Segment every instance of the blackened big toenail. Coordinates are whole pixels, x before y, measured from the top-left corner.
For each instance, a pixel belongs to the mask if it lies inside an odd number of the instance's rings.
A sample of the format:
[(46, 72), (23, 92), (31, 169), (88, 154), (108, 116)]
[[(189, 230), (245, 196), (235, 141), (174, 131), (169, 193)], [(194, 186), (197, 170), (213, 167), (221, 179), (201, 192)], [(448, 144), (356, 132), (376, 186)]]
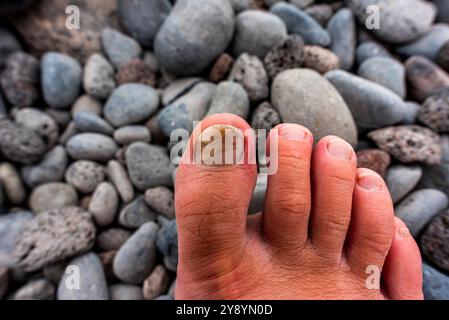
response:
[(381, 179), (377, 175), (368, 173), (362, 173), (364, 174), (360, 174), (357, 178), (357, 184), (363, 188), (372, 191), (381, 191), (382, 189), (382, 183)]
[(332, 138), (328, 143), (327, 148), (329, 152), (329, 153), (338, 158), (344, 160), (351, 160), (353, 153), (354, 153), (352, 148), (348, 143), (341, 139), (337, 138)]

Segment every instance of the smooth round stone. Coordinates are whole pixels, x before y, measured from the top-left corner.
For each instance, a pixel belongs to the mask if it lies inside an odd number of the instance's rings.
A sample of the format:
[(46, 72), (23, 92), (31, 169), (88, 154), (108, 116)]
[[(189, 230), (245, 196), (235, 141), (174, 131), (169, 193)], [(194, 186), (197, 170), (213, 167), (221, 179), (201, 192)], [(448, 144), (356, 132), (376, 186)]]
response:
[[(57, 300), (109, 300), (109, 294), (106, 279), (104, 272), (103, 267), (99, 258), (95, 253), (89, 252), (70, 261), (68, 264), (66, 271), (60, 281), (57, 292)], [(74, 274), (74, 270), (80, 270), (76, 273), (79, 275), (79, 289), (73, 289), (71, 285), (73, 281), (71, 278)]]
[(222, 113), (227, 113), (234, 114), (244, 119), (246, 119), (248, 115), (250, 107), (250, 104), (248, 96), (245, 90), (241, 84), (234, 82), (228, 81), (224, 81), (219, 84), (216, 89), (210, 105), (209, 111), (207, 112), (206, 117), (209, 116)]
[(439, 164), (442, 159), (442, 148), (439, 136), (430, 129), (416, 125), (405, 125), (403, 126), (387, 127), (370, 132), (367, 136), (371, 139), (379, 146), (379, 148), (387, 152), (398, 160), (404, 163), (421, 162), (432, 165), (433, 164)]
[(96, 225), (101, 226), (107, 226), (111, 224), (115, 219), (117, 213), (117, 209), (119, 201), (117, 192), (112, 184), (108, 182), (103, 182), (98, 184), (92, 196), (88, 209), (92, 215)]
[(140, 286), (125, 284), (115, 284), (109, 287), (109, 291), (110, 299), (113, 300), (144, 300), (142, 289)]
[(303, 55), (304, 47), (304, 41), (300, 36), (296, 35), (289, 35), (284, 41), (279, 43), (271, 48), (264, 58), (264, 62), (267, 72), (271, 79), (274, 79), (277, 75), (283, 71), (290, 69), (296, 68), (300, 68), (304, 61)]
[(101, 165), (92, 161), (86, 160), (78, 160), (80, 161), (73, 162), (68, 168), (65, 174), (65, 178), (68, 183), (73, 186), (79, 191), (83, 193), (89, 193), (93, 192), (98, 185), (105, 179), (105, 168)]
[(100, 133), (108, 135), (111, 135), (114, 131), (113, 127), (106, 121), (100, 117), (90, 112), (82, 111), (76, 113), (73, 117), (74, 122), (77, 130), (81, 132)]
[(395, 44), (405, 43), (411, 41), (428, 32), (436, 16), (436, 9), (434, 5), (426, 1), (418, 0), (350, 0), (348, 4), (356, 14), (361, 24), (364, 25), (369, 21), (369, 15), (366, 10), (367, 6), (372, 5), (376, 6), (379, 10), (380, 14), (380, 28), (374, 28), (370, 31), (384, 41)]
[(357, 47), (356, 54), (358, 64), (361, 65), (367, 60), (371, 58), (378, 57), (390, 58), (391, 56), (389, 52), (380, 44), (376, 42), (372, 41), (367, 41), (362, 43)]
[(205, 70), (228, 46), (232, 38), (234, 30), (234, 14), (233, 9), (229, 1), (215, 0), (179, 0), (175, 5), (159, 31), (155, 39), (154, 46), (155, 53), (162, 67), (171, 74), (183, 76), (198, 74)]
[(423, 288), (424, 296), (426, 300), (449, 300), (449, 276), (439, 271), (424, 262), (422, 267), (423, 273)]
[(38, 279), (32, 280), (27, 283), (21, 287), (10, 296), (8, 300), (53, 300), (55, 295), (56, 290), (54, 286), (51, 282), (46, 279)]
[(412, 236), (416, 238), (430, 220), (435, 216), (448, 207), (448, 198), (444, 193), (436, 189), (422, 189), (412, 193), (401, 202), (395, 209), (395, 214), (405, 222), (409, 229)]
[(81, 159), (86, 160), (98, 161), (103, 162), (107, 161), (113, 157), (118, 148), (117, 144), (115, 143), (113, 139), (105, 135), (96, 133), (81, 133), (75, 135), (68, 140), (66, 147), (67, 147), (67, 151), (72, 158), (79, 160)]
[(356, 29), (354, 16), (350, 9), (344, 8), (338, 11), (331, 19), (328, 23), (327, 28), (332, 40), (330, 47), (331, 50), (339, 57), (341, 70), (350, 70), (354, 64), (356, 40)]
[(96, 240), (96, 244), (100, 250), (105, 251), (109, 251), (118, 250), (127, 240), (132, 234), (132, 232), (128, 230), (120, 228), (111, 228), (103, 231), (97, 236)]
[(416, 187), (422, 176), (422, 169), (418, 166), (410, 166), (396, 165), (389, 168), (387, 172), (385, 181), (387, 185), (392, 198), (394, 205), (408, 194)]
[(417, 121), (420, 108), (421, 110), (421, 105), (415, 102), (411, 101), (406, 101), (405, 104), (405, 110), (404, 117), (401, 123), (404, 124), (408, 125), (415, 124)]
[(384, 177), (385, 173), (391, 162), (391, 156), (386, 152), (381, 150), (375, 149), (366, 149), (357, 152), (357, 168), (365, 168), (373, 170), (381, 176)]
[(88, 251), (93, 246), (95, 238), (95, 227), (92, 221), (90, 213), (76, 207), (64, 207), (66, 208), (52, 210), (40, 213), (32, 220), (28, 222), (20, 237), (17, 241), (14, 250), (14, 254), (18, 259), (16, 266), (28, 272), (34, 271), (38, 270), (47, 265), (82, 253)]
[(80, 63), (73, 58), (65, 54), (54, 52), (50, 52), (43, 55), (41, 62), (41, 81), (43, 96), (46, 103), (53, 108), (67, 108), (74, 102), (78, 95), (81, 83), (82, 73), (82, 69)]
[(134, 197), (134, 191), (133, 186), (125, 169), (118, 161), (112, 160), (107, 163), (107, 175), (109, 179), (114, 185), (116, 189), (122, 200), (126, 203), (130, 202)]
[(304, 11), (308, 14), (319, 23), (323, 26), (325, 26), (332, 16), (333, 14), (333, 9), (331, 5), (325, 4), (318, 4), (307, 7)]
[(241, 13), (237, 16), (232, 50), (234, 56), (238, 56), (243, 53), (247, 53), (263, 59), (267, 53), (271, 48), (279, 43), (284, 41), (287, 36), (287, 30), (283, 21), (275, 15), (271, 13), (258, 10), (248, 10)]
[(76, 206), (78, 203), (78, 196), (76, 191), (71, 185), (64, 183), (53, 182), (53, 183), (42, 184), (34, 189), (31, 194), (30, 199), (30, 207), (35, 214), (42, 212), (54, 209), (60, 209), (65, 207)]
[(96, 115), (100, 115), (102, 112), (102, 104), (97, 100), (86, 94), (81, 96), (74, 102), (71, 111), (72, 116), (76, 115), (76, 113), (81, 112), (88, 112), (92, 113)]
[(84, 68), (84, 72), (83, 79), (84, 90), (91, 96), (99, 100), (103, 100), (107, 98), (115, 88), (114, 71), (112, 65), (108, 62), (106, 58), (100, 54), (96, 53), (89, 57)]
[(26, 184), (31, 188), (43, 183), (60, 181), (64, 178), (64, 173), (68, 163), (68, 158), (64, 147), (60, 146), (56, 146), (46, 154), (40, 162), (35, 165), (27, 166), (22, 167), (22, 176)]
[(151, 135), (147, 127), (143, 126), (127, 126), (117, 129), (114, 133), (114, 140), (123, 145), (128, 145), (134, 142), (145, 142), (149, 143), (151, 140)]
[(0, 68), (3, 68), (4, 65), (6, 60), (10, 55), (11, 53), (22, 50), (20, 42), (17, 39), (9, 30), (4, 28), (0, 28)]
[(159, 228), (155, 222), (149, 222), (142, 225), (125, 243), (119, 250), (116, 255), (113, 264), (113, 270), (115, 275), (121, 280), (126, 283), (135, 284), (141, 284), (152, 271), (156, 262), (156, 251), (155, 242)]
[(267, 135), (269, 131), (277, 125), (281, 123), (281, 119), (279, 113), (273, 108), (269, 102), (263, 102), (255, 109), (252, 115), (251, 127), (255, 129), (262, 129), (266, 130)]
[(52, 118), (56, 123), (59, 127), (66, 127), (71, 120), (71, 115), (70, 111), (57, 109), (56, 109), (47, 108), (43, 111)]
[(151, 47), (158, 30), (170, 12), (171, 8), (171, 3), (167, 0), (146, 1), (144, 0), (133, 1), (125, 0), (118, 0), (118, 13), (120, 21), (124, 28), (133, 38), (138, 40), (140, 44), (147, 47)]
[(146, 300), (152, 300), (165, 293), (170, 285), (170, 276), (166, 268), (161, 265), (157, 265), (151, 273), (145, 280), (143, 286), (143, 294)]
[(438, 165), (427, 166), (423, 167), (423, 174), (422, 178), (420, 182), (420, 187), (427, 188), (433, 188), (438, 189), (444, 192), (449, 195), (449, 163), (445, 162)]
[(145, 201), (143, 196), (139, 196), (131, 202), (122, 209), (119, 214), (118, 220), (119, 224), (125, 227), (129, 228), (136, 229), (148, 222), (156, 220), (156, 213), (148, 207)]
[(32, 108), (24, 108), (17, 111), (14, 116), (16, 123), (22, 126), (32, 130), (37, 133), (44, 138), (46, 142), (48, 147), (52, 147), (57, 142), (59, 135), (59, 130), (58, 126), (56, 122), (52, 117), (38, 109)]
[[(157, 237), (156, 244), (158, 249), (164, 256), (164, 263), (167, 268), (176, 270), (176, 268), (178, 261), (178, 236), (176, 220), (174, 219), (165, 224), (160, 230)], [(173, 266), (175, 268), (169, 268)]]
[(193, 130), (193, 122), (202, 120), (206, 114), (210, 105), (210, 103), (215, 93), (216, 85), (206, 82), (201, 82), (193, 87), (189, 92), (182, 96), (166, 107), (158, 114), (157, 121), (159, 128), (167, 137), (170, 137), (173, 131), (177, 129), (184, 129), (190, 132)]
[(303, 67), (314, 70), (318, 72), (322, 75), (332, 70), (338, 69), (340, 66), (340, 62), (338, 56), (331, 51), (325, 48), (318, 46), (310, 46), (306, 45), (304, 48), (303, 60), (304, 59)]
[(316, 72), (308, 69), (292, 69), (281, 73), (274, 80), (272, 87), (272, 105), (279, 113), (284, 122), (300, 124), (310, 129), (312, 132), (316, 141), (328, 135), (335, 135), (344, 139), (354, 146), (357, 144), (357, 130), (351, 114), (346, 104), (340, 95), (330, 83)]
[(357, 71), (358, 75), (366, 79), (379, 84), (391, 90), (402, 98), (405, 98), (406, 94), (405, 67), (399, 62), (391, 58), (381, 57), (373, 57), (363, 62)]
[(12, 205), (20, 205), (25, 199), (26, 195), (26, 191), (24, 187), (19, 174), (16, 168), (12, 164), (7, 162), (0, 163), (0, 183), (5, 194), (7, 198)]
[(415, 41), (397, 48), (397, 52), (402, 56), (408, 57), (416, 55), (426, 57), (431, 60), (436, 60), (438, 53), (443, 46), (449, 39), (449, 26), (442, 24), (435, 24), (429, 32)]
[(38, 161), (46, 151), (46, 146), (42, 138), (30, 129), (6, 119), (0, 119), (0, 151), (4, 158), (24, 164), (30, 164)]
[(148, 119), (157, 109), (159, 102), (159, 97), (156, 91), (151, 87), (140, 84), (124, 84), (117, 88), (111, 95), (105, 104), (103, 112), (106, 119), (112, 124), (117, 127), (141, 122)]
[(449, 90), (444, 90), (426, 99), (419, 112), (419, 120), (427, 126), (437, 132), (449, 132)]
[(172, 191), (165, 187), (157, 187), (153, 188), (150, 188), (145, 191), (144, 199), (147, 205), (151, 208), (164, 215), (169, 219), (174, 219), (175, 217), (174, 199), (174, 195)]
[(289, 34), (298, 34), (303, 38), (306, 44), (316, 45), (324, 47), (330, 46), (331, 38), (328, 32), (321, 25), (305, 12), (293, 5), (284, 2), (280, 2), (271, 7), (270, 11), (281, 18), (284, 22), (287, 28)]
[(256, 102), (267, 98), (269, 94), (269, 79), (267, 73), (261, 60), (255, 56), (252, 56), (244, 53), (236, 60), (229, 76), (228, 80), (240, 83), (246, 91), (251, 102)]
[(132, 38), (114, 29), (106, 28), (102, 30), (101, 34), (103, 49), (106, 55), (115, 67), (116, 69), (120, 69), (120, 68), (131, 60), (140, 57), (142, 53), (142, 50), (138, 42)]
[(421, 102), (431, 95), (443, 90), (449, 88), (449, 75), (442, 69), (431, 61), (424, 57), (420, 56), (413, 56), (407, 60), (404, 65), (406, 69), (407, 80), (410, 94), (416, 101)]
[(429, 225), (426, 230), (423, 234), (421, 238), (421, 247), (424, 254), (428, 258), (437, 266), (441, 268), (446, 271), (449, 271), (449, 251), (447, 245), (446, 245), (449, 241), (449, 231), (447, 227), (449, 224), (449, 212), (446, 211), (436, 217)]
[(36, 89), (39, 79), (39, 61), (32, 55), (21, 52), (12, 53), (7, 59), (5, 67), (0, 78), (1, 86), (6, 98), (10, 104), (19, 107), (28, 107), (33, 105), (39, 94), (37, 88)]
[(181, 78), (173, 81), (163, 90), (162, 95), (162, 101), (163, 105), (168, 105), (170, 104), (180, 97), (185, 94), (189, 91), (197, 84), (203, 80), (197, 77), (189, 77), (187, 78)]
[(358, 127), (362, 129), (370, 129), (382, 127), (398, 123), (403, 119), (405, 109), (403, 100), (393, 92), (378, 84), (356, 76), (344, 71), (336, 70), (326, 74), (326, 79), (329, 80), (342, 96), (351, 110)]
[(23, 232), (27, 226), (28, 222), (33, 219), (33, 215), (31, 212), (23, 211), (21, 212), (17, 212), (4, 214), (0, 215), (0, 257), (1, 265), (7, 267), (14, 267), (17, 262), (18, 257), (15, 254), (16, 244), (22, 236)]

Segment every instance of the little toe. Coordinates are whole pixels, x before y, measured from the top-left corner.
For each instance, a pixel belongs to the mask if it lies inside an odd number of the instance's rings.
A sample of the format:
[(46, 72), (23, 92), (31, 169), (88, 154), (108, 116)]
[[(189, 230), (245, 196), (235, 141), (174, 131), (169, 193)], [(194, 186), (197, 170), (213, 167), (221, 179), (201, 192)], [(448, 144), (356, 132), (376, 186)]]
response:
[(358, 274), (365, 274), (368, 268), (375, 268), (381, 271), (392, 242), (394, 227), (394, 211), (392, 201), (386, 185), (382, 178), (374, 171), (367, 169), (357, 169), (357, 180), (354, 190), (352, 215), (347, 240), (345, 245), (346, 257), (351, 268)]
[[(226, 114), (212, 115), (204, 120), (195, 129), (190, 138), (189, 143), (177, 172), (175, 191), (175, 202), (179, 241), (179, 263), (178, 272), (198, 275), (199, 279), (213, 277), (233, 269), (241, 258), (245, 240), (247, 213), (257, 175), (256, 165), (249, 163), (246, 157), (247, 150), (254, 147), (254, 139), (249, 132), (250, 127), (244, 120), (234, 115)], [(235, 150), (238, 139), (243, 139), (243, 151)], [(225, 159), (230, 150), (233, 155), (231, 164)], [(229, 137), (236, 138), (230, 145), (224, 143)], [(238, 161), (243, 152), (244, 162)]]
[(312, 163), (312, 194), (313, 204), (309, 229), (309, 236), (314, 247), (319, 254), (328, 256), (338, 262), (340, 261), (343, 247), (351, 217), (352, 197), (355, 183), (356, 161), (356, 156), (352, 147), (345, 141), (337, 137), (329, 136), (322, 139), (316, 146), (313, 154)]

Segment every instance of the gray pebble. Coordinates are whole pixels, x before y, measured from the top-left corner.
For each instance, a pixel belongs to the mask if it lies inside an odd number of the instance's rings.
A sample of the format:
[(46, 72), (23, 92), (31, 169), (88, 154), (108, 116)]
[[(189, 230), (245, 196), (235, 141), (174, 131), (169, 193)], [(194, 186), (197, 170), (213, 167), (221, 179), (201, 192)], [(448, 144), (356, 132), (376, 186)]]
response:
[(331, 36), (332, 42), (329, 48), (339, 57), (341, 70), (350, 70), (354, 64), (356, 40), (356, 31), (355, 20), (352, 12), (347, 7), (340, 10), (332, 17), (327, 26), (327, 30)]
[(54, 300), (56, 290), (53, 284), (49, 281), (45, 279), (41, 278), (41, 279), (32, 280), (22, 286), (16, 291), (12, 295), (9, 300)]
[(171, 8), (171, 3), (167, 0), (144, 1), (144, 0), (133, 1), (125, 0), (118, 0), (118, 13), (121, 23), (125, 29), (132, 37), (140, 42), (144, 46), (151, 47), (158, 30), (170, 12)]
[(97, 100), (88, 95), (85, 94), (76, 99), (71, 109), (72, 116), (73, 116), (77, 113), (83, 111), (92, 113), (96, 115), (100, 115), (102, 112), (102, 104)]
[(120, 225), (125, 227), (135, 229), (150, 221), (156, 221), (156, 213), (151, 209), (147, 205), (145, 201), (143, 196), (139, 196), (128, 204), (121, 210), (119, 214), (118, 221)]
[(141, 122), (148, 119), (157, 109), (159, 102), (159, 97), (156, 91), (151, 87), (141, 84), (130, 83), (122, 85), (115, 90), (114, 91), (107, 101), (104, 107), (104, 115), (107, 120), (116, 127)]
[(448, 207), (448, 197), (442, 192), (436, 189), (422, 189), (412, 193), (399, 204), (395, 209), (395, 214), (404, 221), (409, 229), (412, 236), (416, 238), (420, 233), (428, 222), (435, 216)]
[(153, 222), (149, 222), (142, 225), (127, 241), (118, 251), (113, 263), (114, 274), (121, 280), (126, 283), (137, 284), (141, 284), (154, 268), (156, 261), (156, 253), (155, 242), (159, 227)]
[(59, 135), (59, 129), (57, 124), (54, 119), (47, 114), (38, 109), (32, 108), (25, 108), (17, 111), (14, 116), (16, 123), (22, 126), (32, 130), (37, 133), (41, 135), (45, 140), (48, 147), (52, 147), (58, 141)]
[(122, 200), (126, 203), (130, 202), (134, 197), (134, 190), (132, 184), (126, 171), (124, 167), (117, 161), (112, 160), (107, 163), (107, 174), (109, 179), (114, 185), (120, 196)]
[(3, 68), (4, 65), (6, 60), (10, 54), (16, 51), (20, 51), (22, 49), (20, 43), (14, 35), (14, 34), (9, 31), (9, 30), (4, 28), (0, 28), (0, 40), (1, 38), (0, 45), (0, 68)]
[(126, 284), (115, 284), (109, 287), (109, 291), (110, 299), (113, 300), (144, 300), (142, 289), (142, 287), (134, 285)]
[(67, 182), (78, 190), (82, 193), (89, 193), (93, 192), (96, 188), (105, 178), (105, 168), (101, 165), (95, 162), (88, 160), (78, 160), (80, 161), (73, 162), (68, 168), (65, 174), (65, 178)]
[(98, 184), (92, 196), (88, 209), (92, 215), (96, 225), (104, 227), (110, 225), (115, 219), (117, 213), (117, 209), (119, 201), (117, 193), (114, 187), (111, 183), (107, 182), (103, 182)]
[(429, 97), (425, 100), (419, 111), (418, 117), (421, 122), (436, 132), (449, 132), (449, 90), (444, 90)]
[(114, 29), (108, 28), (103, 29), (101, 34), (103, 50), (116, 69), (120, 69), (120, 68), (131, 60), (140, 57), (142, 53), (142, 50), (138, 42), (132, 38)]
[(415, 41), (404, 45), (397, 48), (397, 52), (401, 55), (406, 57), (410, 57), (416, 55), (424, 56), (431, 60), (435, 60), (440, 50), (447, 41), (449, 41), (449, 27), (445, 24), (435, 24), (429, 32)]
[(386, 126), (400, 122), (404, 116), (404, 103), (400, 97), (391, 91), (378, 84), (353, 75), (347, 72), (339, 70), (327, 72), (325, 78), (330, 81), (342, 96), (351, 110), (357, 124), (360, 129), (371, 129)]
[(438, 189), (444, 192), (449, 196), (449, 163), (445, 162), (438, 165), (427, 166), (423, 167), (423, 176), (420, 182), (420, 187), (429, 188), (433, 188)]
[(78, 196), (76, 190), (70, 185), (65, 183), (54, 182), (43, 184), (33, 189), (30, 197), (29, 204), (34, 213), (38, 213), (54, 209), (59, 209), (71, 206), (76, 206), (78, 203)]
[(54, 52), (49, 52), (42, 57), (41, 66), (41, 82), (43, 94), (46, 103), (53, 108), (67, 108), (74, 102), (78, 95), (81, 83), (82, 69), (78, 61), (66, 54)]
[(236, 19), (236, 24), (232, 49), (233, 55), (238, 56), (243, 53), (247, 53), (263, 59), (269, 50), (274, 46), (284, 41), (287, 36), (287, 30), (283, 21), (275, 15), (271, 13), (258, 10), (247, 10), (239, 14)]
[(367, 41), (362, 43), (357, 47), (356, 54), (358, 64), (360, 65), (365, 61), (371, 58), (376, 57), (383, 57), (387, 58), (391, 57), (390, 53), (380, 44), (376, 42), (372, 41)]
[(110, 63), (101, 54), (95, 53), (89, 57), (84, 68), (84, 72), (83, 79), (84, 90), (91, 96), (99, 100), (103, 100), (107, 98), (115, 88), (114, 70)]
[(324, 27), (333, 15), (333, 9), (331, 5), (325, 4), (317, 4), (306, 8), (305, 11), (308, 14)]
[(156, 36), (154, 44), (155, 53), (162, 67), (170, 73), (177, 75), (189, 75), (201, 73), (206, 68), (227, 48), (232, 38), (234, 30), (234, 13), (232, 7), (228, 1), (218, 0), (179, 0), (175, 5)]
[(385, 181), (387, 185), (391, 195), (392, 199), (395, 204), (403, 198), (408, 194), (416, 187), (422, 176), (422, 169), (418, 166), (409, 166), (397, 165), (389, 168), (387, 172)]
[(193, 121), (201, 121), (207, 112), (216, 89), (214, 84), (207, 82), (201, 82), (193, 87), (189, 92), (182, 96), (166, 107), (158, 114), (157, 119), (158, 125), (161, 131), (168, 137), (172, 134), (173, 130), (180, 129), (184, 129), (190, 132), (193, 130)]
[(59, 143), (65, 145), (71, 138), (77, 134), (78, 134), (74, 121), (70, 121), (67, 125), (66, 127), (61, 134), (60, 138), (59, 139)]
[(427, 300), (449, 300), (449, 276), (439, 271), (424, 262), (422, 266), (423, 276), (423, 286), (424, 298)]
[(288, 33), (293, 33), (302, 36), (306, 44), (317, 45), (324, 47), (330, 46), (331, 38), (328, 32), (321, 25), (305, 12), (293, 5), (284, 2), (280, 2), (271, 7), (270, 11), (281, 18), (287, 26)]
[(406, 101), (405, 104), (405, 110), (404, 117), (401, 123), (404, 124), (409, 125), (414, 124), (417, 122), (419, 111), (421, 107), (422, 106), (413, 101)]
[[(272, 105), (279, 113), (284, 122), (299, 124), (309, 128), (312, 132), (316, 141), (328, 135), (335, 135), (341, 137), (354, 146), (357, 144), (357, 130), (353, 119), (349, 109), (343, 99), (337, 91), (328, 81), (315, 71), (308, 69), (293, 69), (281, 73), (274, 80), (272, 87)], [(297, 107), (301, 104), (301, 108)]]
[(438, 10), (438, 12), (437, 21), (449, 23), (449, 3), (445, 0), (433, 0), (433, 3), (437, 6)]
[[(60, 281), (57, 292), (57, 300), (109, 300), (109, 294), (104, 271), (100, 259), (95, 253), (89, 252), (70, 261), (63, 276)], [(79, 277), (79, 289), (72, 289), (74, 272), (76, 272)]]
[(106, 121), (100, 117), (90, 112), (82, 111), (76, 113), (73, 118), (76, 128), (79, 132), (102, 133), (102, 134), (111, 135), (114, 131), (113, 127)]
[(167, 217), (169, 219), (174, 219), (175, 217), (174, 199), (174, 195), (172, 191), (165, 187), (157, 187), (151, 188), (145, 191), (144, 199), (147, 205), (153, 209)]
[(22, 237), (22, 234), (26, 227), (28, 222), (33, 219), (33, 213), (24, 211), (22, 212), (18, 212), (5, 214), (0, 216), (0, 265), (7, 267), (13, 267), (17, 262), (17, 258), (14, 253), (17, 241)]
[(43, 111), (48, 115), (61, 127), (66, 127), (71, 120), (71, 115), (70, 111), (66, 110), (56, 109), (47, 108)]
[(189, 77), (187, 78), (181, 78), (176, 80), (172, 82), (163, 90), (162, 95), (162, 101), (163, 105), (168, 105), (177, 99), (181, 96), (185, 94), (190, 90), (197, 84), (203, 80), (197, 77)]
[(151, 135), (147, 127), (135, 125), (136, 126), (128, 126), (122, 127), (118, 129), (114, 132), (114, 140), (123, 145), (128, 145), (134, 142), (140, 141), (141, 142), (145, 142), (149, 143), (151, 140)]
[(127, 240), (132, 234), (132, 232), (128, 230), (120, 228), (110, 228), (103, 231), (97, 236), (96, 240), (96, 244), (100, 250), (105, 251), (109, 251), (118, 250)]
[(246, 91), (251, 102), (256, 102), (267, 98), (269, 94), (269, 90), (268, 83), (269, 81), (267, 73), (261, 60), (255, 56), (252, 56), (244, 53), (236, 60), (231, 71), (228, 80), (240, 83)]
[(20, 237), (17, 241), (15, 246), (14, 255), (17, 259), (16, 266), (25, 271), (33, 271), (38, 270), (49, 264), (87, 251), (93, 246), (95, 238), (95, 227), (89, 213), (77, 207), (67, 207), (60, 209), (52, 210), (40, 213), (32, 220), (28, 222)]
[(75, 135), (68, 140), (67, 145), (67, 151), (71, 157), (78, 160), (81, 159), (103, 162), (107, 161), (113, 157), (118, 148), (117, 144), (115, 143), (113, 139), (105, 135), (96, 133), (81, 133)]
[(246, 92), (242, 85), (236, 82), (224, 81), (219, 84), (216, 89), (210, 105), (209, 111), (207, 112), (206, 116), (210, 116), (216, 114), (225, 113), (229, 113), (237, 115), (244, 119), (246, 119), (248, 115), (250, 107), (250, 103)]
[(262, 129), (266, 130), (267, 135), (269, 131), (277, 125), (281, 123), (281, 119), (279, 113), (273, 108), (269, 102), (263, 102), (255, 109), (252, 115), (251, 127), (255, 129)]
[(178, 260), (178, 234), (176, 220), (171, 220), (162, 227), (158, 233), (156, 244), (158, 249), (164, 256), (164, 264), (169, 270), (176, 271)]
[(402, 98), (405, 98), (406, 94), (405, 67), (399, 62), (391, 58), (381, 57), (373, 57), (363, 62), (358, 71), (358, 75), (366, 79), (379, 84), (391, 90)]

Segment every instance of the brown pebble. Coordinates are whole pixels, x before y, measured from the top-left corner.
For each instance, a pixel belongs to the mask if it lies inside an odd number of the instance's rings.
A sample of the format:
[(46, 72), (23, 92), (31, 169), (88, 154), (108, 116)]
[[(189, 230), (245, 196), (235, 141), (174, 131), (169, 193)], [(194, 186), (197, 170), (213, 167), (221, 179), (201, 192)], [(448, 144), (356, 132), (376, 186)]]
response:
[(110, 250), (112, 251), (108, 251), (101, 253), (99, 253), (98, 256), (103, 266), (104, 271), (106, 276), (108, 280), (115, 280), (117, 279), (114, 274), (113, 269), (113, 262), (117, 252), (116, 250)]
[(209, 80), (216, 83), (225, 80), (230, 71), (234, 62), (234, 59), (229, 54), (225, 53), (223, 53), (223, 54), (219, 56), (211, 70), (210, 74), (209, 75)]
[(373, 149), (365, 149), (367, 150), (357, 151), (357, 168), (367, 168), (372, 170), (376, 172), (384, 178), (385, 173), (391, 162), (391, 158), (389, 154), (383, 150)]
[(121, 67), (116, 75), (116, 80), (119, 86), (126, 83), (139, 83), (154, 87), (155, 87), (157, 82), (155, 73), (151, 66), (142, 60), (138, 59), (133, 59)]
[(334, 70), (339, 68), (340, 64), (339, 58), (331, 51), (327, 49), (317, 46), (304, 46), (304, 67), (315, 70), (321, 74), (325, 74), (329, 71)]
[(144, 282), (143, 287), (143, 294), (146, 300), (151, 300), (163, 294), (166, 293), (170, 283), (169, 274), (165, 267), (161, 265), (157, 265), (148, 277)]

